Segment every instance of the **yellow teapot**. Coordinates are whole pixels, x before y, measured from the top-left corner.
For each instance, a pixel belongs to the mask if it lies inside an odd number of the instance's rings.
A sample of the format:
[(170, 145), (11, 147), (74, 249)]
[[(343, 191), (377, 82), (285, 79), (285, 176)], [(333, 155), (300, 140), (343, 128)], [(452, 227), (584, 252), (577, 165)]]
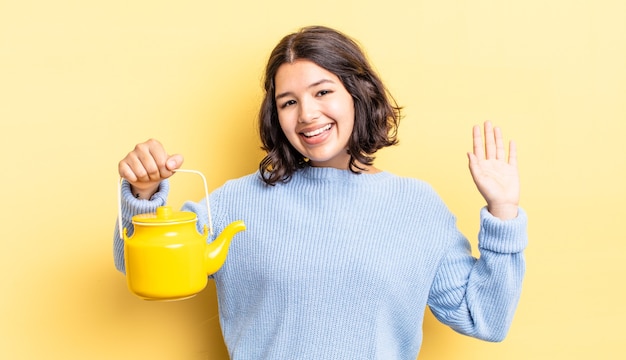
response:
[(187, 211), (173, 211), (170, 206), (162, 206), (157, 208), (155, 213), (133, 215), (134, 234), (128, 238), (126, 228), (121, 229), (121, 200), (119, 200), (120, 213), (118, 221), (124, 242), (125, 260), (127, 284), (130, 291), (144, 300), (180, 300), (192, 297), (204, 289), (207, 283), (207, 276), (217, 272), (224, 264), (231, 241), (235, 234), (246, 229), (244, 222), (239, 220), (228, 225), (212, 243), (207, 244), (208, 233), (213, 234), (206, 181), (202, 174), (194, 170), (180, 170), (176, 171), (195, 173), (203, 178), (207, 202), (209, 225), (205, 225), (201, 235), (196, 229), (197, 217), (195, 213)]

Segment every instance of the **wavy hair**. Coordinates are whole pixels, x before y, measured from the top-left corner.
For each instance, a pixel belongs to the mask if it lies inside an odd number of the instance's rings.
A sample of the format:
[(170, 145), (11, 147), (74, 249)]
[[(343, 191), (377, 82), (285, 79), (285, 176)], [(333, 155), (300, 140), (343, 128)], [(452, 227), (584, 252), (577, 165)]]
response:
[(379, 149), (397, 144), (397, 130), (401, 116), (401, 110), (369, 63), (364, 53), (354, 40), (336, 30), (321, 26), (313, 26), (304, 28), (283, 38), (272, 51), (267, 64), (264, 79), (264, 96), (259, 113), (259, 128), (262, 148), (267, 153), (258, 166), (263, 181), (269, 185), (289, 181), (293, 173), (307, 165), (307, 159), (298, 152), (288, 141), (280, 126), (275, 99), (275, 76), (280, 66), (285, 63), (292, 63), (298, 59), (311, 61), (321, 67), (337, 76), (353, 98), (355, 115), (353, 131), (349, 140), (347, 151), (350, 155), (349, 169), (358, 175), (363, 169), (357, 164), (372, 165), (375, 158), (374, 154)]

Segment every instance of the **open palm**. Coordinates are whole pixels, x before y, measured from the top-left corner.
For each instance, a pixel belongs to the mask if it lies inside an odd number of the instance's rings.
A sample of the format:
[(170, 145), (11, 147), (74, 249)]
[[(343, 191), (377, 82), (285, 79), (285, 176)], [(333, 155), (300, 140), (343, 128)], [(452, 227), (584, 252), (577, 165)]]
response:
[(487, 202), (487, 207), (491, 214), (502, 219), (510, 219), (517, 216), (520, 193), (520, 184), (517, 163), (517, 151), (515, 142), (511, 141), (509, 145), (509, 153), (507, 159), (502, 133), (500, 128), (492, 126), (491, 122), (485, 122), (483, 132), (480, 126), (473, 126), (473, 153), (468, 153), (470, 172), (478, 190)]

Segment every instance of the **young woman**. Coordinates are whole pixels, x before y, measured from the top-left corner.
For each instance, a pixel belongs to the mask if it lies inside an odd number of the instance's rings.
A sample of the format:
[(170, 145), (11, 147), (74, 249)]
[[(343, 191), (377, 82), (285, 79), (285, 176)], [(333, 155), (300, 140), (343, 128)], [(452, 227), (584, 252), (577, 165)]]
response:
[[(510, 143), (508, 159), (501, 132), (489, 123), (473, 129), (474, 150), (468, 154), (471, 174), (487, 205), (481, 211), (480, 258), (472, 257), (467, 239), (457, 230), (454, 217), (431, 187), (420, 180), (400, 177), (373, 166), (375, 151), (394, 144), (400, 111), (356, 43), (341, 33), (325, 27), (307, 27), (282, 39), (270, 56), (265, 75), (265, 95), (259, 115), (261, 140), (267, 155), (260, 164), (259, 172), (227, 182), (209, 196), (216, 234), (233, 220), (244, 219), (248, 228), (233, 239), (226, 264), (212, 276), (216, 284), (223, 335), (232, 359), (416, 359), (421, 345), (424, 310), (428, 305), (438, 319), (461, 333), (490, 341), (501, 341), (509, 329), (520, 293), (525, 264), (523, 252), (527, 242), (525, 213), (518, 207), (519, 191), (515, 143)], [(158, 141), (151, 140), (138, 145), (119, 164), (119, 174), (124, 178), (122, 208), (124, 225), (132, 231), (131, 216), (152, 211), (166, 201), (169, 177), (182, 165), (182, 155), (169, 155)], [(183, 209), (198, 213), (199, 229), (207, 218), (205, 201), (185, 203)], [(116, 265), (124, 273), (123, 242), (116, 233), (114, 245)]]

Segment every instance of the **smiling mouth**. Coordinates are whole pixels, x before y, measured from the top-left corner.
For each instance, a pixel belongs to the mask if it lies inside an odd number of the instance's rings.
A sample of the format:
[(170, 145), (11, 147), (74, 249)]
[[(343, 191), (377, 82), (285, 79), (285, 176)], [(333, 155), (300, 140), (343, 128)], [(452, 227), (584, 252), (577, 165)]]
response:
[(303, 132), (302, 135), (308, 138), (314, 137), (323, 133), (326, 131), (330, 130), (332, 126), (332, 124), (327, 124), (327, 125), (318, 129), (311, 131), (307, 132)]

